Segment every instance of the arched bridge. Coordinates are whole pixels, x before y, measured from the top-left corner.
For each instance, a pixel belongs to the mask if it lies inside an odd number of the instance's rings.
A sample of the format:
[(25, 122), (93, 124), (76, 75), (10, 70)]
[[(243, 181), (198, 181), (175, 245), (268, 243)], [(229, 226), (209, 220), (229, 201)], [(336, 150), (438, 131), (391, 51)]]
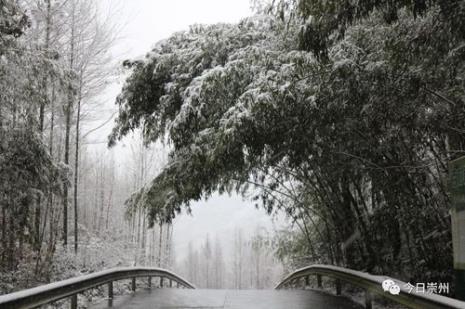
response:
[[(451, 298), (407, 290), (406, 283), (386, 277), (373, 275), (339, 267), (324, 265), (313, 265), (296, 271), (288, 276), (272, 290), (197, 290), (192, 284), (173, 273), (164, 269), (136, 267), (132, 268), (116, 268), (66, 280), (6, 295), (0, 297), (0, 309), (21, 308), (35, 308), (68, 298), (70, 309), (78, 309), (78, 294), (102, 286), (107, 286), (107, 298), (90, 308), (152, 309), (163, 308), (227, 308), (232, 309), (245, 308), (262, 309), (287, 308), (291, 309), (310, 308), (315, 309), (348, 308), (371, 308), (374, 298), (380, 298), (412, 308), (465, 308), (465, 303)], [(113, 282), (129, 279), (132, 294), (124, 296), (115, 296)], [(389, 278), (399, 288), (395, 294), (384, 291), (382, 283)], [(350, 293), (361, 292), (363, 300), (353, 301), (344, 294), (345, 287), (351, 287)], [(331, 287), (335, 295), (320, 289)], [(316, 289), (310, 288), (316, 285)]]

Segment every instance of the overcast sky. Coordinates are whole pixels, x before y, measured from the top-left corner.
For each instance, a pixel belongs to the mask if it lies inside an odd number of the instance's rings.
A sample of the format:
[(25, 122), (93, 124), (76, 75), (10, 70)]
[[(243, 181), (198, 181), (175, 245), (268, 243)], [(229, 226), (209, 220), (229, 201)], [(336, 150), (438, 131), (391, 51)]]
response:
[[(234, 23), (252, 14), (248, 0), (132, 0), (120, 2), (123, 7), (119, 13), (113, 17), (124, 25), (120, 34), (121, 40), (112, 52), (119, 61), (141, 57), (146, 54), (157, 41), (167, 38), (174, 32), (188, 29), (189, 25), (196, 24), (207, 24), (223, 22)], [(251, 233), (259, 226), (271, 230), (282, 225), (282, 220), (277, 219), (276, 223), (272, 223), (271, 218), (262, 210), (257, 210), (250, 201), (244, 201), (240, 196), (222, 196), (216, 195), (207, 201), (197, 202), (192, 205), (193, 216), (183, 215), (176, 219), (174, 231), (175, 250), (179, 261), (184, 255), (190, 240), (198, 247), (208, 233), (213, 240), (218, 234), (226, 244), (231, 243), (235, 228), (243, 229), (246, 234)], [(116, 83), (110, 87), (105, 95), (106, 107), (109, 113), (90, 126), (99, 124), (115, 110), (114, 100), (121, 87), (121, 83)], [(110, 131), (112, 126), (112, 121), (106, 126), (89, 137), (95, 141), (103, 141)], [(123, 165), (128, 154), (121, 146), (117, 152)], [(112, 0), (105, 0), (113, 4)], [(101, 148), (104, 144), (95, 147)]]
[(149, 51), (151, 46), (158, 41), (167, 37), (174, 32), (188, 29), (189, 25), (197, 23), (206, 24), (225, 22), (231, 23), (238, 22), (241, 18), (249, 16), (252, 14), (248, 0), (146, 0), (131, 0), (124, 3), (125, 16), (127, 21), (127, 25), (124, 30), (125, 41), (131, 48), (130, 55), (133, 56), (144, 54)]

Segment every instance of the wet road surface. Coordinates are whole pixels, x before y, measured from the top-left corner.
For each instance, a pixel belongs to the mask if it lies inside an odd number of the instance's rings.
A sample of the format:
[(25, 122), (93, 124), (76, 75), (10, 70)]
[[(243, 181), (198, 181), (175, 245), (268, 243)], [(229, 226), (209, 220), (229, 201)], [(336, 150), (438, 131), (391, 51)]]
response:
[[(119, 296), (114, 299), (111, 308), (123, 309), (180, 309), (184, 308), (209, 309), (310, 309), (359, 309), (363, 307), (340, 295), (340, 297), (317, 291), (309, 290), (227, 290), (155, 289), (147, 290), (140, 290), (131, 295), (123, 296)], [(109, 302), (105, 300), (91, 307), (95, 309), (109, 308)]]

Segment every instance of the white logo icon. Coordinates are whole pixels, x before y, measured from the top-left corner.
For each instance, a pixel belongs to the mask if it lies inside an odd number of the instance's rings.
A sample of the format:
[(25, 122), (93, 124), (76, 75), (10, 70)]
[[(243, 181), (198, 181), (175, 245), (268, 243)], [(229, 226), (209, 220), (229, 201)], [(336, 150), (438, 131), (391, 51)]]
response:
[(399, 295), (400, 293), (400, 287), (397, 285), (392, 285), (389, 290), (389, 292), (393, 295)]
[(400, 293), (400, 287), (391, 279), (387, 279), (382, 282), (382, 287), (384, 292), (390, 291), (388, 292), (392, 294), (393, 295), (399, 295)]

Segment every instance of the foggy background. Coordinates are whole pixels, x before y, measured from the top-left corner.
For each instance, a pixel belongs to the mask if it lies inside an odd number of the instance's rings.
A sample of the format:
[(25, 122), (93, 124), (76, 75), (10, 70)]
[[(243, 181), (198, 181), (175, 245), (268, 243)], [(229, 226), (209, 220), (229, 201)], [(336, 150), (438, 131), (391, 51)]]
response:
[[(168, 37), (174, 32), (186, 30), (194, 24), (235, 23), (248, 16), (252, 15), (251, 4), (249, 0), (202, 0), (198, 1), (182, 0), (165, 1), (161, 0), (135, 0), (120, 2), (106, 0), (101, 2), (103, 15), (109, 10), (115, 11), (114, 6), (118, 7), (117, 14), (111, 17), (121, 25), (120, 37), (112, 51), (115, 61), (119, 64), (126, 59), (135, 59), (144, 57), (151, 49), (155, 43)], [(283, 217), (271, 217), (262, 209), (257, 209), (252, 202), (234, 194), (230, 196), (216, 194), (209, 199), (192, 203), (192, 216), (184, 213), (175, 219), (173, 237), (176, 262), (180, 263), (186, 256), (188, 244), (192, 243), (194, 247), (198, 248), (208, 235), (213, 239), (218, 236), (223, 242), (226, 256), (231, 254), (234, 234), (234, 230), (243, 230), (245, 238), (259, 227), (271, 232), (282, 227), (285, 221)], [(103, 95), (103, 102), (107, 102), (101, 108), (98, 119), (90, 119), (85, 124), (89, 132), (103, 123), (107, 123), (102, 127), (88, 135), (89, 142), (88, 149), (95, 152), (108, 151), (113, 152), (119, 169), (125, 169), (131, 156), (127, 144), (131, 140), (139, 138), (137, 134), (125, 139), (110, 150), (106, 150), (106, 140), (114, 122), (110, 118), (116, 117), (117, 108), (114, 102), (124, 82), (125, 74), (116, 77), (114, 82)], [(161, 161), (155, 170), (162, 168)]]

